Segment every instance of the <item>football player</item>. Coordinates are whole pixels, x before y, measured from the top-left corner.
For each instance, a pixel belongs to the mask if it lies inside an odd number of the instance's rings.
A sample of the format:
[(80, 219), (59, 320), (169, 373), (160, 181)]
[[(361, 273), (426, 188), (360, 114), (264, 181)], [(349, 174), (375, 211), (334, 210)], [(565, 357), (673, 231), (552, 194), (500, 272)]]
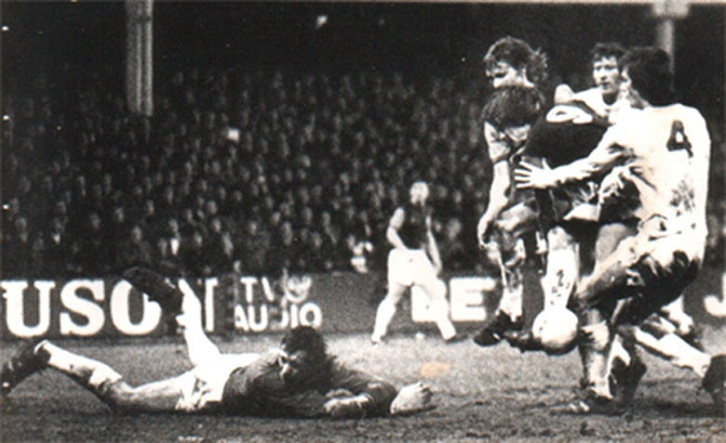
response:
[[(588, 272), (588, 265), (581, 266), (580, 256), (586, 251), (596, 250), (595, 256), (603, 257), (609, 254), (619, 241), (633, 233), (635, 221), (609, 214), (628, 213), (627, 208), (611, 206), (605, 210), (602, 218), (592, 203), (596, 198), (596, 187), (593, 181), (586, 181), (538, 192), (540, 212), (540, 222), (546, 231), (548, 243), (547, 271), (542, 279), (545, 307), (563, 308), (567, 304), (581, 273)], [(626, 51), (617, 43), (598, 43), (592, 50), (592, 76), (595, 87), (574, 94), (567, 86), (560, 86), (556, 95), (556, 104), (548, 113), (546, 118), (536, 124), (529, 136), (527, 155), (544, 158), (550, 166), (559, 166), (585, 156), (596, 146), (608, 126), (614, 122), (613, 115), (629, 107), (623, 101), (615, 101), (620, 82), (618, 61)], [(618, 392), (617, 400), (622, 407), (631, 403), (638, 382), (647, 370), (634, 349), (636, 343), (652, 353), (666, 359), (678, 367), (690, 369), (700, 377), (704, 377), (711, 357), (704, 352), (693, 319), (683, 312), (682, 299), (663, 308), (626, 336), (617, 336), (612, 354), (612, 381)], [(523, 350), (538, 350), (542, 348), (530, 331), (523, 334), (507, 333), (509, 342)], [(560, 343), (572, 332), (561, 328), (567, 322), (559, 322), (560, 330), (554, 329), (556, 342)], [(581, 261), (591, 265), (592, 256)], [(569, 347), (564, 346), (555, 353), (565, 352)], [(610, 192), (606, 181), (604, 193)], [(597, 241), (593, 247), (592, 241), (595, 237)]]
[(425, 182), (418, 181), (413, 183), (409, 191), (410, 199), (406, 205), (396, 208), (390, 220), (386, 233), (386, 238), (393, 247), (388, 256), (388, 292), (377, 308), (373, 332), (371, 338), (372, 344), (379, 344), (385, 339), (389, 326), (406, 291), (415, 285), (423, 289), (429, 298), (432, 310), (436, 316), (435, 322), (443, 339), (449, 343), (460, 341), (463, 337), (457, 334), (455, 327), (448, 317), (449, 311), (446, 296), (446, 284), (438, 277), (443, 268), (437, 244), (432, 231), (432, 209), (427, 203), (429, 188)]
[(514, 169), (521, 158), (530, 129), (544, 109), (544, 99), (537, 87), (545, 80), (547, 63), (545, 55), (533, 49), (524, 41), (507, 36), (494, 43), (484, 57), (485, 71), (494, 89), (484, 108), (483, 115), (484, 122), (483, 131), (493, 171), (488, 204), (477, 225), (477, 238), (480, 248), (486, 251), (489, 260), (497, 263), (501, 275), (502, 293), (497, 310), (474, 337), (474, 342), (481, 346), (490, 346), (502, 340), (504, 331), (521, 329), (523, 325), (523, 302), (522, 267), (526, 259), (523, 235), (536, 232), (537, 216), (533, 193), (516, 190), (512, 177)]
[[(613, 398), (609, 382), (611, 349), (615, 335), (612, 326), (625, 336), (654, 313), (677, 298), (695, 278), (703, 256), (706, 234), (706, 200), (710, 151), (710, 140), (705, 121), (697, 110), (675, 102), (669, 56), (664, 51), (652, 48), (634, 48), (620, 60), (621, 93), (631, 106), (606, 132), (598, 145), (586, 158), (552, 169), (522, 162), (514, 178), (522, 189), (549, 189), (609, 173), (609, 182), (602, 184), (598, 205), (602, 211), (609, 207), (620, 208), (612, 217), (632, 218), (637, 221), (634, 233), (620, 242), (607, 257), (598, 257), (593, 272), (577, 289), (575, 295), (581, 314), (581, 331), (580, 350), (583, 357), (583, 384), (581, 396), (571, 405), (573, 411), (585, 413), (612, 410)], [(710, 359), (701, 384), (711, 395), (720, 414), (724, 408), (724, 375), (726, 371), (726, 356), (716, 356)], [(632, 210), (625, 215), (622, 207), (628, 207)]]
[(149, 270), (134, 267), (123, 276), (160, 304), (166, 316), (174, 316), (183, 331), (193, 369), (174, 377), (137, 386), (130, 386), (120, 374), (106, 364), (61, 348), (47, 340), (35, 340), (24, 345), (2, 368), (0, 375), (2, 394), (7, 396), (21, 381), (47, 367), (66, 375), (90, 391), (117, 413), (182, 412), (212, 412), (270, 417), (308, 418), (325, 416), (337, 418), (404, 415), (432, 408), (432, 390), (419, 382), (398, 390), (390, 383), (344, 365), (327, 353), (325, 341), (318, 331), (308, 326), (299, 326), (287, 332), (282, 339), (280, 347), (266, 353), (225, 354), (204, 334), (201, 323), (201, 302), (192, 294), (183, 294), (162, 277)]

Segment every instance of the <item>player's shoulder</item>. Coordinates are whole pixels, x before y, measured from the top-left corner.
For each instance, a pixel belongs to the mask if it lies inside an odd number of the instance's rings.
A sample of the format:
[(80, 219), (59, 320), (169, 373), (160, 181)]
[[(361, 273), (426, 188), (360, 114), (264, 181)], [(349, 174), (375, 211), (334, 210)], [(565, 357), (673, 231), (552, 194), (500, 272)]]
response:
[(271, 349), (266, 352), (260, 353), (256, 359), (250, 365), (251, 368), (255, 368), (251, 372), (260, 371), (265, 371), (269, 367), (275, 366), (277, 363), (282, 352), (278, 349)]
[(397, 230), (404, 221), (406, 216), (406, 212), (405, 205), (400, 205), (395, 208), (391, 217), (389, 221), (389, 225), (392, 225)]
[(679, 103), (674, 105), (678, 110), (678, 112), (682, 113), (688, 118), (695, 121), (705, 121), (705, 119), (701, 112), (697, 108), (683, 104)]
[(574, 93), (571, 101), (584, 103), (588, 108), (598, 116), (602, 118), (606, 118), (609, 112), (609, 107), (605, 102), (603, 98), (602, 91), (596, 87), (593, 87)]
[(646, 115), (646, 118), (658, 119), (667, 121), (678, 120), (686, 126), (705, 126), (705, 118), (697, 108), (680, 103), (672, 104), (660, 107), (648, 108), (640, 115)]
[(595, 87), (593, 87), (574, 93), (571, 101), (579, 100), (584, 102), (591, 106), (599, 104), (604, 103), (601, 90)]
[(351, 389), (361, 384), (381, 380), (379, 378), (343, 362), (332, 356), (328, 361), (328, 366), (330, 370), (331, 384), (333, 388), (342, 388)]
[(567, 84), (563, 83), (556, 86), (554, 91), (553, 102), (555, 104), (563, 104), (570, 103), (574, 101), (582, 101), (587, 102), (598, 101), (602, 102), (602, 94), (598, 87), (593, 87), (576, 92)]

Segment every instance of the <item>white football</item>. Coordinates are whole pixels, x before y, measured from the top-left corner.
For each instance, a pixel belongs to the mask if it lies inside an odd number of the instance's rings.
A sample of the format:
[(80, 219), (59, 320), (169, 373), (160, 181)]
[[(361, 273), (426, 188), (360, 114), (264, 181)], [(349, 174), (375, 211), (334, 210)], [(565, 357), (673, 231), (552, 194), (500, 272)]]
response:
[(532, 328), (532, 334), (543, 346), (548, 353), (555, 354), (560, 354), (568, 352), (572, 349), (577, 336), (578, 319), (576, 314), (568, 309), (560, 307), (548, 307), (538, 314), (533, 323)]

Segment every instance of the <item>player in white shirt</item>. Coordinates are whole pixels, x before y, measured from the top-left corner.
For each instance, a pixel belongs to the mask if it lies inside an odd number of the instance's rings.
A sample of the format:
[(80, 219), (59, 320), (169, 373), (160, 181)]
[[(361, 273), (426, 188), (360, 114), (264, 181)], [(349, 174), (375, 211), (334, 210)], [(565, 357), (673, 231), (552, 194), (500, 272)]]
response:
[[(620, 240), (634, 233), (634, 220), (625, 220), (628, 211), (621, 201), (608, 207), (602, 220), (597, 220), (597, 208), (593, 203), (600, 180), (589, 180), (546, 191), (538, 191), (540, 225), (546, 234), (548, 248), (545, 273), (542, 279), (545, 310), (554, 307), (553, 314), (567, 305), (581, 275), (590, 272), (593, 258), (608, 256)], [(557, 88), (554, 107), (530, 131), (525, 156), (542, 157), (554, 168), (586, 156), (597, 145), (607, 127), (615, 122), (613, 116), (629, 108), (626, 100), (617, 100), (620, 81), (618, 61), (625, 53), (625, 49), (617, 43), (597, 43), (591, 52), (592, 77), (594, 86), (576, 94), (565, 84)], [(652, 315), (628, 336), (618, 336), (613, 344), (611, 371), (616, 400), (623, 408), (631, 404), (638, 384), (647, 368), (637, 355), (636, 344), (679, 367), (691, 370), (700, 377), (705, 376), (710, 358), (699, 341), (698, 328), (693, 320), (683, 309), (682, 297)], [(524, 351), (541, 350), (543, 346), (534, 330), (504, 334), (510, 343)], [(564, 336), (569, 333), (564, 328), (559, 332)], [(549, 318), (546, 311), (539, 315)]]
[(592, 71), (593, 87), (576, 93), (566, 84), (560, 85), (556, 88), (554, 100), (555, 104), (577, 101), (583, 102), (599, 117), (609, 119), (619, 105), (617, 100), (620, 82), (620, 72), (617, 61), (625, 54), (625, 50), (619, 43), (597, 43), (591, 51), (592, 59)]
[[(554, 169), (543, 168), (523, 162), (514, 177), (519, 187), (544, 189), (591, 178), (597, 174), (610, 173), (601, 187), (608, 190), (600, 196), (599, 207), (604, 208), (616, 201), (632, 201), (630, 216), (639, 221), (635, 233), (619, 243), (611, 254), (596, 263), (593, 273), (578, 287), (575, 295), (581, 311), (581, 349), (584, 371), (582, 395), (572, 406), (573, 411), (586, 413), (609, 409), (612, 403), (609, 381), (609, 356), (614, 335), (612, 327), (625, 334), (659, 309), (676, 299), (695, 278), (704, 254), (706, 234), (706, 201), (711, 143), (705, 120), (697, 110), (675, 102), (669, 56), (664, 51), (651, 48), (637, 48), (628, 52), (621, 62), (621, 92), (631, 106), (605, 134), (596, 148), (585, 158)], [(720, 413), (724, 410), (724, 375), (726, 371), (726, 355), (710, 358), (702, 385), (712, 396)]]

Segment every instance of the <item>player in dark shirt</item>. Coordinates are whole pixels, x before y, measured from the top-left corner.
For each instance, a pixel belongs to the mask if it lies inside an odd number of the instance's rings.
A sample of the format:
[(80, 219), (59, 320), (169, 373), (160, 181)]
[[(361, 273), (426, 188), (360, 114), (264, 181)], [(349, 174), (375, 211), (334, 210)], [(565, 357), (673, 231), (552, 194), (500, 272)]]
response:
[(334, 418), (363, 417), (409, 414), (432, 408), (432, 390), (419, 382), (399, 389), (382, 379), (348, 367), (327, 353), (325, 341), (318, 331), (308, 326), (296, 327), (285, 334), (279, 348), (263, 353), (225, 354), (204, 334), (201, 319), (201, 302), (192, 294), (183, 294), (159, 275), (143, 269), (125, 273), (125, 278), (160, 304), (166, 316), (176, 315), (177, 323), (183, 332), (192, 368), (178, 376), (133, 387), (124, 381), (123, 376), (104, 363), (64, 350), (47, 340), (37, 339), (26, 344), (3, 366), (0, 374), (1, 392), (4, 396), (27, 377), (43, 369), (51, 368), (66, 375), (92, 392), (116, 413), (176, 412), (199, 413), (216, 413), (271, 417), (312, 418), (325, 416)]
[(386, 234), (386, 238), (393, 247), (388, 256), (388, 293), (378, 306), (371, 341), (376, 345), (385, 339), (389, 325), (397, 311), (397, 307), (407, 290), (414, 286), (420, 287), (429, 297), (432, 310), (437, 316), (435, 321), (443, 339), (449, 343), (459, 341), (464, 337), (457, 334), (454, 326), (448, 316), (448, 304), (446, 298), (446, 285), (438, 276), (443, 269), (437, 244), (431, 228), (431, 207), (427, 205), (429, 190), (428, 185), (422, 181), (417, 181), (411, 185), (409, 202), (395, 210), (389, 222)]

